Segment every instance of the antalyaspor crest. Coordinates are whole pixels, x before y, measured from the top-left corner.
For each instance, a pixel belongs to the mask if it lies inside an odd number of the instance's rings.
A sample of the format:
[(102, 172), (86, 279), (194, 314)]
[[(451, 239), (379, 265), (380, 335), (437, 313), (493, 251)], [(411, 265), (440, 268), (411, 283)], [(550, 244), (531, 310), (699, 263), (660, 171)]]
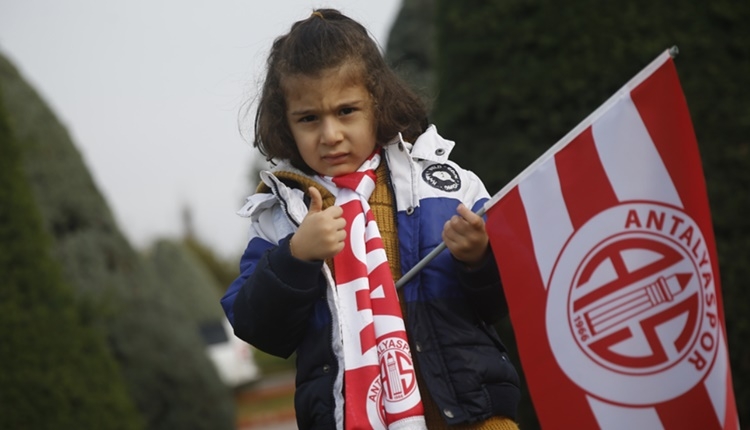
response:
[[(677, 209), (654, 203), (619, 205), (598, 215), (576, 232), (561, 254), (550, 281), (547, 308), (548, 338), (556, 359), (565, 373), (589, 393), (613, 402), (635, 405), (654, 404), (678, 397), (702, 381), (716, 356), (719, 323), (713, 273), (702, 232), (688, 215)], [(645, 377), (649, 379), (649, 390), (643, 390)]]

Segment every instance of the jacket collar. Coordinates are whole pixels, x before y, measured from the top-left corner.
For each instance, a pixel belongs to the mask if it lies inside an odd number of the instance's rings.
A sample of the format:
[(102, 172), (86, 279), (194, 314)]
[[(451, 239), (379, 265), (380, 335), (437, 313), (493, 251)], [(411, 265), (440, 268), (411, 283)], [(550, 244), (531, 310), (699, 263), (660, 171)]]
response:
[(253, 219), (257, 219), (261, 212), (279, 202), (284, 210), (284, 211), (293, 223), (299, 225), (307, 212), (307, 208), (304, 202), (304, 193), (300, 190), (290, 188), (274, 175), (274, 172), (285, 171), (292, 171), (301, 175), (306, 175), (286, 162), (282, 162), (270, 171), (266, 170), (260, 172), (260, 178), (263, 185), (259, 185), (259, 190), (263, 187), (267, 187), (267, 192), (258, 192), (248, 197), (245, 204), (237, 213), (241, 216)]
[(450, 153), (455, 145), (455, 142), (442, 138), (438, 133), (435, 125), (430, 125), (428, 129), (421, 135), (417, 139), (412, 145), (402, 140), (402, 135), (399, 135), (399, 143), (406, 147), (412, 158), (432, 161), (438, 163), (444, 163), (448, 160)]

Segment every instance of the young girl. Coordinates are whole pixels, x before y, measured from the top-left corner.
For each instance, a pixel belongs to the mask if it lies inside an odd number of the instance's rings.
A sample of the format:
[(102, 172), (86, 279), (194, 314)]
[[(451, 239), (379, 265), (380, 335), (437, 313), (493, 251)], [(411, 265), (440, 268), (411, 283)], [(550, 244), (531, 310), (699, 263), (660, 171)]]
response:
[[(335, 10), (320, 9), (274, 41), (255, 122), (255, 144), (277, 167), (261, 174), (262, 184), (239, 213), (251, 219), (251, 237), (240, 264), (241, 273), (221, 301), (237, 335), (262, 351), (285, 358), (296, 352), (297, 362), (295, 405), (299, 429), (399, 428), (518, 429), (514, 421), (519, 396), (518, 376), (491, 324), (508, 312), (482, 218), (473, 213), (489, 196), (479, 178), (448, 160), (453, 143), (440, 137), (434, 126), (428, 126), (426, 112), (420, 101), (388, 67), (364, 27)], [(444, 240), (449, 252), (443, 252), (397, 292), (393, 283)]]

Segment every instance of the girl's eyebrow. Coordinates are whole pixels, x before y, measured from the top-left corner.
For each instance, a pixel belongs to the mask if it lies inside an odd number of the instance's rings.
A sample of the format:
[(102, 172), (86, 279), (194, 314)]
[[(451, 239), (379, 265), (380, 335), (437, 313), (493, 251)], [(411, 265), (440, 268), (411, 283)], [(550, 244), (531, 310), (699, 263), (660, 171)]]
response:
[[(338, 103), (334, 106), (334, 111), (343, 108), (341, 107), (354, 106), (360, 106), (368, 102), (364, 99), (357, 98), (357, 99), (348, 100)], [(314, 108), (309, 108), (305, 107), (300, 109), (288, 112), (292, 116), (307, 115), (318, 111)]]
[(303, 115), (307, 115), (314, 111), (313, 110), (313, 109), (308, 108), (304, 108), (302, 109), (289, 112), (289, 115), (296, 116)]
[(367, 102), (367, 100), (358, 98), (349, 101), (345, 101), (339, 104), (339, 106), (355, 105), (359, 105), (363, 104)]

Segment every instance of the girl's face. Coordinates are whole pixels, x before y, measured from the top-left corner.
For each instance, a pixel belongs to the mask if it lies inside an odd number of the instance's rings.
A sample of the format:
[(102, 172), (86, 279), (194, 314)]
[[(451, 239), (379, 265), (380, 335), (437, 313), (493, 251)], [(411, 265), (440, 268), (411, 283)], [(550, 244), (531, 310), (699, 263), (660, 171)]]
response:
[(287, 108), (286, 117), (299, 152), (305, 163), (317, 173), (324, 176), (336, 176), (356, 171), (365, 160), (374, 150), (376, 145), (375, 124), (372, 99), (366, 87), (361, 83), (361, 79), (352, 78), (358, 75), (351, 65), (345, 65), (324, 71), (318, 76), (294, 75), (283, 80), (283, 85)]

